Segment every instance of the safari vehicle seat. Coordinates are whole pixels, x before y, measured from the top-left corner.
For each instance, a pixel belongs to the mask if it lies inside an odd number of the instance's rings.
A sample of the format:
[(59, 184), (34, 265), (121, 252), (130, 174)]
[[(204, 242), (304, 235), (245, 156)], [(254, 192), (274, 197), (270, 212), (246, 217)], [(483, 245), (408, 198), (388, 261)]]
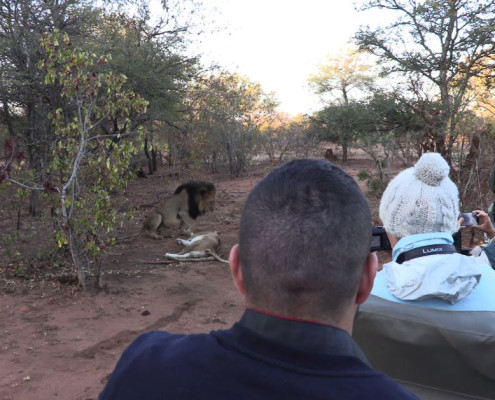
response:
[(495, 311), (450, 311), (394, 302), (371, 294), (369, 299), (361, 306), (354, 324), (353, 336), (374, 368), (387, 374), (424, 400), (495, 399)]

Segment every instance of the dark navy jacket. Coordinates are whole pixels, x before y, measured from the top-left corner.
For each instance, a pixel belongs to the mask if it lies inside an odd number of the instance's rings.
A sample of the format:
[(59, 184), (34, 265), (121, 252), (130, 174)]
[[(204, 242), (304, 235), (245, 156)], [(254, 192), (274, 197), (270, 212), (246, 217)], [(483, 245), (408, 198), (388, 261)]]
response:
[(242, 319), (230, 329), (201, 334), (185, 335), (162, 332), (152, 332), (141, 335), (125, 350), (99, 399), (105, 400), (224, 399), (246, 400), (261, 399), (380, 399), (418, 399), (384, 375), (374, 371), (350, 336), (345, 331), (325, 325), (276, 317), (251, 310), (247, 310)]

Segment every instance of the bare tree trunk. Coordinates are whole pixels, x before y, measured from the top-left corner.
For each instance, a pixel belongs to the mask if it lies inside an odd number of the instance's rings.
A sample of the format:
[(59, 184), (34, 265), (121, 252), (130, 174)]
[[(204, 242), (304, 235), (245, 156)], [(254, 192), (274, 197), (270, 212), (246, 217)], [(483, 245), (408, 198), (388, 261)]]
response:
[[(39, 186), (43, 186), (43, 175), (45, 168), (49, 161), (49, 150), (45, 140), (47, 135), (45, 123), (39, 115), (44, 113), (42, 112), (37, 113), (35, 101), (32, 101), (27, 104), (27, 109), (28, 125), (24, 134), (28, 142), (27, 147), (30, 167), (35, 172), (35, 181)], [(37, 190), (32, 190), (29, 203), (29, 212), (31, 216), (35, 217), (40, 215), (40, 192)]]
[(102, 257), (100, 256), (98, 256), (97, 260), (94, 261), (98, 264), (95, 267), (96, 271), (95, 272), (95, 282), (98, 289), (102, 289), (103, 287), (103, 283), (102, 264)]
[(39, 216), (40, 212), (39, 208), (40, 198), (40, 194), (38, 190), (32, 190), (30, 195), (29, 206), (29, 214), (34, 217)]
[(149, 174), (152, 175), (153, 173), (153, 167), (152, 156), (151, 158), (148, 149), (148, 137), (145, 137), (144, 144), (144, 151), (147, 159), (148, 167)]
[(78, 280), (82, 287), (85, 292), (87, 288), (86, 285), (86, 274), (84, 270), (84, 265), (81, 259), (79, 250), (74, 236), (72, 230), (70, 226), (67, 226), (69, 239), (69, 246), (74, 265), (76, 266), (76, 271), (78, 278)]
[(18, 210), (17, 217), (17, 224), (16, 228), (18, 232), (20, 229), (21, 214), (22, 204), (23, 196), (21, 196), (19, 200)]
[(342, 141), (342, 152), (343, 150), (342, 160), (343, 162), (347, 162), (348, 160), (348, 140), (345, 136)]
[(157, 171), (157, 154), (156, 150), (154, 146), (153, 145), (151, 150), (152, 162), (152, 170), (153, 172)]

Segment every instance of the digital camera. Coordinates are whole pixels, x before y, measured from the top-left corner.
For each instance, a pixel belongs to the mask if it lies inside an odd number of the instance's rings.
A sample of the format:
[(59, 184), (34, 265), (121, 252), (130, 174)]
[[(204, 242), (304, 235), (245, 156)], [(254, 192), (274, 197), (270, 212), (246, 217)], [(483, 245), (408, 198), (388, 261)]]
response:
[(370, 252), (378, 251), (387, 250), (392, 250), (391, 245), (384, 228), (380, 226), (374, 226), (372, 234), (371, 247)]
[(468, 226), (479, 225), (479, 219), (476, 213), (472, 212), (470, 213), (461, 213), (459, 214), (459, 218), (463, 217), (462, 218), (464, 219), (462, 224), (460, 225), (463, 226)]

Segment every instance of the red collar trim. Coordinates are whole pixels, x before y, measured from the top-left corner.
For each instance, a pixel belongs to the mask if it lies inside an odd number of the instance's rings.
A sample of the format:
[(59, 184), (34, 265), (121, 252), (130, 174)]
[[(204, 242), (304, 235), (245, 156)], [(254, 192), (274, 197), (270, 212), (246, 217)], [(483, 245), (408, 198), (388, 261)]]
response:
[(336, 327), (333, 325), (317, 321), (297, 318), (284, 316), (268, 312), (254, 308), (250, 307), (248, 307), (248, 309), (262, 314), (274, 317), (288, 320), (292, 321), (308, 323), (320, 325), (324, 326), (328, 326), (334, 328)]

